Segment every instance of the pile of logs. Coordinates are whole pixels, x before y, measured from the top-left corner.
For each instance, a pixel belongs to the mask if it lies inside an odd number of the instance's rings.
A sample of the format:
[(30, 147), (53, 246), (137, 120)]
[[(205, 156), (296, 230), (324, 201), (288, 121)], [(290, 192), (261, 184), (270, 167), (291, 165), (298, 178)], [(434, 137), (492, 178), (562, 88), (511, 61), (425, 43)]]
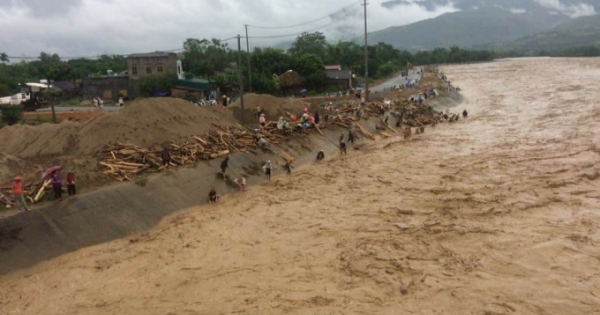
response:
[[(212, 130), (203, 135), (192, 136), (190, 140), (171, 141), (168, 145), (170, 156), (170, 166), (177, 166), (195, 163), (199, 161), (221, 158), (234, 152), (255, 153), (258, 146), (257, 141), (257, 134), (243, 128), (215, 126)], [(136, 175), (148, 172), (155, 172), (164, 169), (162, 161), (162, 148), (158, 147), (153, 149), (143, 148), (127, 143), (108, 144), (99, 155), (99, 163), (104, 174), (119, 181), (132, 181)], [(268, 132), (266, 128), (261, 134), (268, 139), (270, 144), (277, 144), (279, 140), (288, 136)]]
[[(50, 190), (51, 192), (51, 180), (48, 180), (35, 183), (23, 183), (23, 192), (25, 200), (29, 204), (37, 203), (41, 201), (47, 191)], [(2, 205), (6, 208), (10, 208), (16, 206), (16, 201), (14, 196), (12, 193), (12, 186), (6, 186), (4, 187), (0, 187), (0, 205)]]

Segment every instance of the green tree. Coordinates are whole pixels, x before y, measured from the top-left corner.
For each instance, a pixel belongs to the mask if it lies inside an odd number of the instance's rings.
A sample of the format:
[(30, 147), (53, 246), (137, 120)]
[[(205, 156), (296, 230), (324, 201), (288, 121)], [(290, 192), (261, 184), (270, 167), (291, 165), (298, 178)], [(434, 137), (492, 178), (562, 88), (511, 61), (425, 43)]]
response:
[(388, 77), (394, 74), (398, 69), (395, 65), (391, 63), (387, 63), (379, 67), (377, 74), (378, 77), (383, 78)]
[(139, 85), (140, 93), (145, 96), (149, 96), (156, 92), (168, 92), (172, 86), (176, 83), (178, 77), (174, 74), (153, 74), (155, 75), (141, 77), (139, 81)]
[(3, 63), (8, 63), (10, 61), (8, 55), (5, 53), (0, 53), (0, 62)]
[(317, 89), (323, 86), (327, 81), (327, 76), (325, 71), (325, 67), (323, 62), (318, 56), (311, 54), (307, 54), (299, 57), (297, 68), (297, 72), (303, 76), (307, 79), (307, 83), (310, 88)]
[(284, 52), (284, 50), (271, 48), (255, 48), (251, 56), (252, 73), (261, 72), (267, 74), (282, 74), (289, 70), (294, 69), (297, 63), (297, 58)]
[(206, 39), (201, 40), (189, 38), (184, 43), (184, 67), (187, 72), (195, 76), (202, 76), (212, 80), (217, 73), (217, 72), (225, 70), (231, 62), (235, 60), (227, 44), (222, 43), (217, 39), (208, 40)]
[(325, 56), (326, 48), (326, 38), (323, 33), (319, 32), (309, 33), (305, 32), (298, 36), (289, 50), (293, 55), (297, 56), (301, 56), (307, 54), (311, 54), (315, 55), (324, 60)]

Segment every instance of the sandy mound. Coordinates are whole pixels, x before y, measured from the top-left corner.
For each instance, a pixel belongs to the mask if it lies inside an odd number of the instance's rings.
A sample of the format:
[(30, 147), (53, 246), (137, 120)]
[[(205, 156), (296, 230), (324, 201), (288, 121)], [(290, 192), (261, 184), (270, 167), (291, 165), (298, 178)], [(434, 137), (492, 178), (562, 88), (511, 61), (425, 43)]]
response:
[(8, 180), (19, 174), (28, 166), (27, 162), (21, 159), (17, 158), (13, 156), (2, 153), (0, 153), (0, 180)]
[(145, 99), (134, 102), (121, 111), (108, 115), (104, 115), (83, 123), (69, 122), (64, 122), (57, 125), (47, 124), (33, 127), (20, 125), (0, 129), (0, 151), (21, 158), (29, 158), (47, 156), (72, 155), (91, 155), (101, 149), (105, 144), (116, 141), (129, 142), (142, 146), (150, 146), (163, 143), (170, 140), (188, 137), (195, 134), (201, 134), (208, 130), (212, 124), (221, 124), (228, 125), (236, 123), (231, 113), (223, 110), (219, 107), (206, 107), (200, 108), (186, 101), (172, 98), (162, 98), (158, 99)]

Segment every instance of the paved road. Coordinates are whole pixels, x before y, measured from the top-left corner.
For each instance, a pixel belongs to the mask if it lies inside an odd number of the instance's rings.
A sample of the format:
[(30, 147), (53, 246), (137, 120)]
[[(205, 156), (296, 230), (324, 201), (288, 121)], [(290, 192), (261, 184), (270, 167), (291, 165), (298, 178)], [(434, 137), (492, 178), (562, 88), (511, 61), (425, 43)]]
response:
[[(72, 106), (66, 107), (60, 106), (62, 107), (55, 107), (55, 111), (58, 112), (82, 111), (91, 111), (98, 110), (94, 107), (84, 107)], [(106, 106), (102, 108), (107, 111), (112, 112), (118, 111), (124, 108), (125, 107), (123, 107)], [(49, 108), (42, 108), (35, 111), (37, 112), (51, 112), (51, 108), (47, 107)]]
[[(388, 88), (392, 87), (396, 85), (402, 85), (407, 83), (407, 78), (400, 75), (399, 75), (388, 80), (374, 87), (370, 87), (369, 90), (372, 92), (379, 92), (383, 91)], [(408, 77), (408, 78), (413, 80), (420, 79), (420, 75), (416, 74), (416, 72), (410, 71)]]

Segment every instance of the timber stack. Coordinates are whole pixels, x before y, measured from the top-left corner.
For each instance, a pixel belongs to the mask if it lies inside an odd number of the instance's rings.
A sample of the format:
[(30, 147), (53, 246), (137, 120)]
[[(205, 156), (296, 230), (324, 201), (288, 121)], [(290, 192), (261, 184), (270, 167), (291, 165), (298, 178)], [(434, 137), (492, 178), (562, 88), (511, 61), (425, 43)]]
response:
[[(32, 204), (40, 202), (46, 193), (48, 191), (52, 191), (51, 180), (47, 180), (34, 183), (24, 183), (23, 188), (23, 195), (28, 204)], [(12, 186), (6, 186), (4, 187), (0, 187), (0, 205), (8, 209), (16, 205), (16, 201), (15, 197), (12, 192)]]

